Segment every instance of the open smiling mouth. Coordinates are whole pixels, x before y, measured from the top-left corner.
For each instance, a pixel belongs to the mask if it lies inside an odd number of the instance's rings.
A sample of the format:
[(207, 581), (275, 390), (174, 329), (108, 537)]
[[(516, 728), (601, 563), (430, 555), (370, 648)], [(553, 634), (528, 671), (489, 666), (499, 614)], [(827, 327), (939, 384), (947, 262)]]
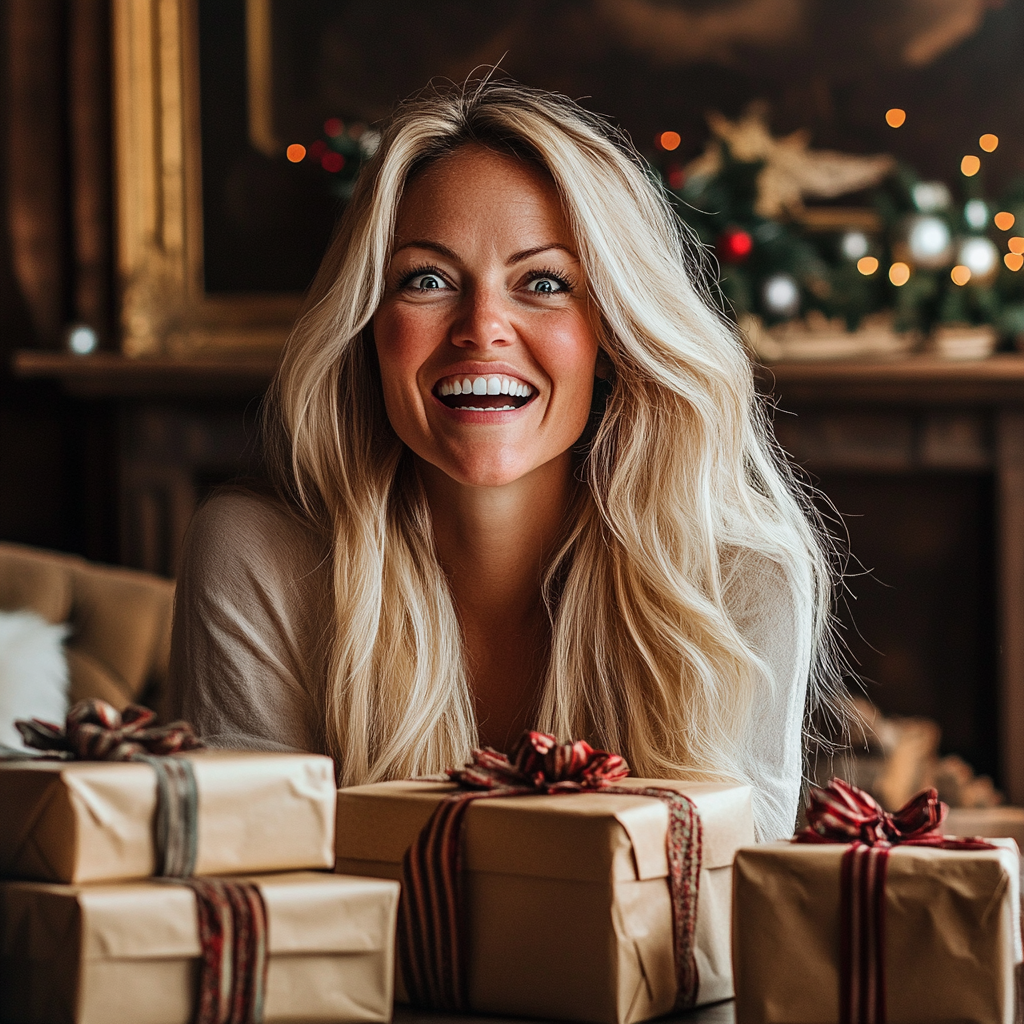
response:
[(434, 394), (447, 408), (483, 412), (511, 411), (520, 408), (530, 402), (536, 393), (532, 386), (515, 378), (502, 375), (484, 376), (455, 376), (442, 378), (434, 387)]

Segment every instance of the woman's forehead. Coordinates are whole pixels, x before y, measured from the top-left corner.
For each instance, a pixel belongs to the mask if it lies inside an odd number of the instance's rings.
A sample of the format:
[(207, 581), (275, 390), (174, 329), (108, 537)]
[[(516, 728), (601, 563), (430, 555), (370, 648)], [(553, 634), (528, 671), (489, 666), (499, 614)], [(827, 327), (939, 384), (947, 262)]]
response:
[(478, 224), (481, 229), (504, 230), (515, 228), (556, 235), (553, 240), (564, 242), (571, 237), (560, 197), (549, 174), (533, 162), (476, 144), (468, 144), (434, 161), (419, 172), (407, 187), (399, 208), (396, 226), (396, 246), (427, 231), (463, 230)]

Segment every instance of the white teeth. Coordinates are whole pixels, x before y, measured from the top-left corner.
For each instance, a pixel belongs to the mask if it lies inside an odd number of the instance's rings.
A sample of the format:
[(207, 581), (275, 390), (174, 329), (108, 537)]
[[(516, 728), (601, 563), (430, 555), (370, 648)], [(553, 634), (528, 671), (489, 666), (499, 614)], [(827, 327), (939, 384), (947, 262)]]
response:
[(487, 395), (491, 396), (505, 394), (515, 397), (529, 397), (534, 392), (531, 386), (508, 377), (496, 376), (469, 378), (470, 377), (446, 379), (439, 383), (437, 393), (443, 397), (451, 395)]

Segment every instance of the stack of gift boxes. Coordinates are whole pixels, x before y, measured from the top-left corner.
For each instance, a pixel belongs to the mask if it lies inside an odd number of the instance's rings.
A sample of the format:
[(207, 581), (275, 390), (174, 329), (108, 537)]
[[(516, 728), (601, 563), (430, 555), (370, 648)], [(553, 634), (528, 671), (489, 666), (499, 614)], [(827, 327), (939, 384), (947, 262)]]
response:
[[(20, 1024), (187, 1024), (194, 1021), (388, 1021), (392, 1015), (394, 930), (399, 888), (394, 882), (334, 875), (335, 776), (331, 759), (312, 755), (198, 751), (148, 763), (45, 760), (0, 762), (0, 968), (0, 1020)], [(161, 760), (190, 766), (178, 822), (172, 808), (171, 836), (160, 837), (159, 819), (167, 813)], [(166, 858), (167, 841), (186, 846), (182, 877), (153, 877)]]
[[(737, 785), (636, 780), (584, 744), (560, 747), (534, 733), (511, 761), (488, 754), (450, 781), (399, 781), (335, 790), (333, 764), (318, 756), (197, 751), (186, 755), (195, 783), (195, 817), (177, 878), (152, 878), (167, 862), (167, 824), (160, 825), (166, 780), (152, 763), (37, 762), (0, 764), (0, 1001), (0, 1021), (159, 1024), (211, 1021), (387, 1021), (394, 996), (436, 1010), (625, 1024), (736, 996), (737, 1024), (946, 1021), (1009, 1024), (1014, 1014), (1014, 965), (1020, 962), (1018, 853), (1012, 841), (954, 843), (941, 839), (935, 800), (895, 818), (845, 792), (851, 815), (836, 825), (831, 804), (804, 842), (755, 845), (750, 788)], [(255, 925), (232, 910), (249, 885), (265, 913), (263, 982), (241, 947)]]

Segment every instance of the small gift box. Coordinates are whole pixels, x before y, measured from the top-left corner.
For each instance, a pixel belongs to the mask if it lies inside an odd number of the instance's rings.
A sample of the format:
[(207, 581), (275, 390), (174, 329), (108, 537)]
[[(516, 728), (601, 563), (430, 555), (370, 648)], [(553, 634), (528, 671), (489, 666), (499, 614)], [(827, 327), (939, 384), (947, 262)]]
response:
[(944, 1024), (1010, 1024), (1014, 1019), (1014, 965), (1021, 961), (1019, 906), (1019, 855), (1013, 839), (954, 839), (938, 831), (945, 811), (934, 790), (922, 794), (895, 815), (884, 812), (869, 795), (836, 780), (825, 790), (813, 791), (808, 817), (812, 825), (794, 841), (739, 849), (734, 866), (733, 939), (737, 1024)]
[[(750, 789), (742, 786), (628, 779), (622, 758), (591, 751), (584, 743), (556, 747), (553, 738), (533, 733), (515, 754), (515, 764), (491, 751), (475, 751), (476, 763), (466, 771), (450, 773), (460, 785), (433, 781), (389, 782), (343, 789), (338, 793), (337, 871), (405, 880), (399, 935), (402, 973), (399, 999), (442, 1009), (620, 1024), (656, 1017), (680, 1006), (717, 1001), (732, 996), (729, 940), (732, 860), (737, 847), (754, 840)], [(623, 772), (607, 770), (612, 760), (623, 766)]]
[(32, 880), (77, 883), (158, 876), (185, 876), (327, 868), (332, 867), (336, 790), (332, 759), (318, 755), (204, 750), (183, 722), (152, 729), (153, 712), (131, 705), (122, 716), (104, 702), (90, 701), (74, 706), (65, 729), (36, 721), (17, 724), (30, 743), (55, 752), (49, 757), (0, 761), (0, 801), (5, 824), (0, 833), (0, 876)]
[(261, 877), (185, 882), (135, 882), (74, 886), (27, 882), (0, 882), (0, 1020), (14, 1024), (215, 1024), (219, 1021), (386, 1022), (391, 1019), (394, 969), (394, 934), (399, 888), (394, 882), (302, 871)]

